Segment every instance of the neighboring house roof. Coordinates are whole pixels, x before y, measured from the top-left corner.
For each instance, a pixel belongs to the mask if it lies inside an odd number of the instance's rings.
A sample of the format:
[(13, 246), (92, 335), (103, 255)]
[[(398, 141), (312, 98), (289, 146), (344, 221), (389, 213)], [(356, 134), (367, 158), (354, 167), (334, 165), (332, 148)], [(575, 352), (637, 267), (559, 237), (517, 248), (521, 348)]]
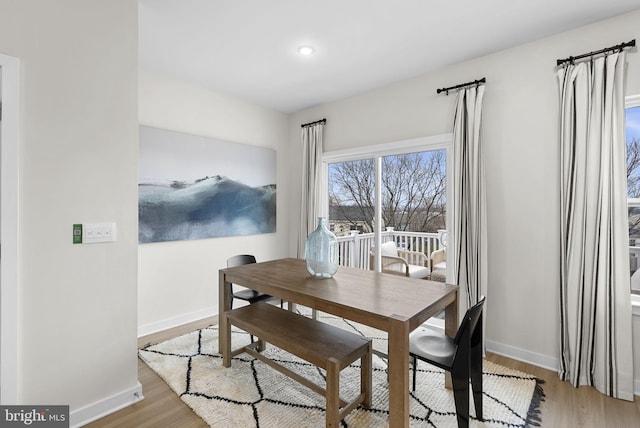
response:
[[(373, 217), (374, 211), (373, 207), (368, 207), (362, 208), (358, 206), (329, 206), (329, 221), (363, 222), (371, 221)], [(368, 215), (363, 214), (363, 211), (368, 214)]]

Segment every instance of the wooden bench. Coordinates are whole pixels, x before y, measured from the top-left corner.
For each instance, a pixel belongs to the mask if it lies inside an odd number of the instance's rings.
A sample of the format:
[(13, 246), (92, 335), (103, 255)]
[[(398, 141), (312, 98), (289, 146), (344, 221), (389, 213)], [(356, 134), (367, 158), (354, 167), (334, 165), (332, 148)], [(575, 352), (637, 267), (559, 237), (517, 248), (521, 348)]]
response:
[[(325, 397), (326, 403), (326, 427), (338, 427), (340, 422), (347, 414), (361, 403), (366, 407), (371, 407), (372, 371), (372, 347), (371, 340), (328, 324), (287, 311), (264, 302), (260, 302), (225, 312), (228, 323), (260, 338), (260, 340), (231, 352), (232, 356), (245, 352), (260, 360)], [(257, 352), (264, 347), (264, 342), (269, 343), (317, 366), (326, 370), (326, 389)], [(340, 398), (340, 372), (358, 359), (361, 359), (361, 392), (350, 404)]]

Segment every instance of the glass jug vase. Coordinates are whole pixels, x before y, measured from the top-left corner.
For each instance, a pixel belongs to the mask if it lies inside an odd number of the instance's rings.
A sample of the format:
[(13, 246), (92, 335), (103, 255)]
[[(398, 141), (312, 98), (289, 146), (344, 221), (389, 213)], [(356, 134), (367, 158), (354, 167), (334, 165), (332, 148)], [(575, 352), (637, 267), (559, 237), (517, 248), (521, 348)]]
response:
[(305, 256), (307, 271), (315, 278), (322, 279), (331, 278), (336, 273), (338, 266), (338, 242), (336, 237), (327, 227), (326, 217), (319, 217), (316, 230), (309, 235), (306, 241), (305, 248)]

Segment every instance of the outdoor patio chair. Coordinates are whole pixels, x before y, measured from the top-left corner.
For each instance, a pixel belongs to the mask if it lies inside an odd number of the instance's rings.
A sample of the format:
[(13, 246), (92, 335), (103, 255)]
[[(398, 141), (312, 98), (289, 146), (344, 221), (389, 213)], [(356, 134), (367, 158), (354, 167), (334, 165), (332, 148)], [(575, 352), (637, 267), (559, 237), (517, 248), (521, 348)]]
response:
[(446, 248), (441, 248), (436, 250), (431, 253), (430, 260), (431, 280), (442, 282), (446, 281)]
[[(389, 241), (380, 246), (382, 265), (382, 272), (411, 277), (416, 278), (429, 278), (430, 270), (427, 264), (426, 256), (423, 252), (399, 249), (394, 241)], [(374, 268), (373, 258), (375, 253), (372, 251), (370, 254), (370, 269)]]

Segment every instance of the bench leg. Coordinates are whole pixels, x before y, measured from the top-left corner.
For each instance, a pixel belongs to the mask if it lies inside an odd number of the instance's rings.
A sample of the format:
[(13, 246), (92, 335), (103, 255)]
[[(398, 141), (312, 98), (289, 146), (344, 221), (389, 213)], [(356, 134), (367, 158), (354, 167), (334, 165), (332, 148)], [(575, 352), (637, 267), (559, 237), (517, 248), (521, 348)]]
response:
[(339, 383), (340, 369), (337, 361), (332, 359), (329, 363), (326, 372), (326, 397), (325, 395), (326, 403), (326, 428), (335, 428), (339, 427), (340, 421), (339, 417), (340, 411), (339, 412), (340, 401), (339, 392), (340, 394)]

